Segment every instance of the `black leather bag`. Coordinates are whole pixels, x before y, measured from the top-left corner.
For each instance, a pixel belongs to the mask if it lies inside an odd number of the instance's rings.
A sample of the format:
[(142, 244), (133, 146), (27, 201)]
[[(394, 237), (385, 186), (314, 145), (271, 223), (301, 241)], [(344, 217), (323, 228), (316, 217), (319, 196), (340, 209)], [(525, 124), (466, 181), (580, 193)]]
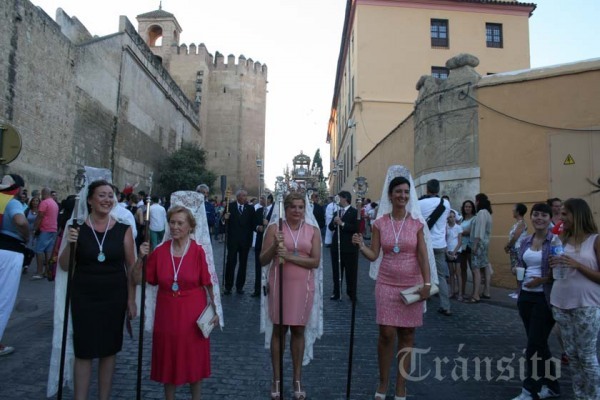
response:
[(443, 213), (445, 211), (445, 207), (443, 203), (443, 198), (441, 198), (440, 201), (439, 205), (435, 208), (431, 215), (428, 217), (426, 221), (429, 229), (431, 229)]

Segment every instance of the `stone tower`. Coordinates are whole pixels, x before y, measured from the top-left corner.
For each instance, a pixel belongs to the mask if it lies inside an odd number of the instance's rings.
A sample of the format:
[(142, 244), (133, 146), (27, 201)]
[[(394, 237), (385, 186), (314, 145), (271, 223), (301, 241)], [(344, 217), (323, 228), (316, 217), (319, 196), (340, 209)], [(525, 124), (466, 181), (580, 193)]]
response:
[(260, 181), (256, 159), (264, 160), (267, 66), (241, 55), (237, 58), (231, 54), (226, 59), (220, 52), (211, 55), (204, 44), (180, 44), (179, 39), (182, 30), (174, 15), (160, 9), (138, 15), (138, 33), (148, 45), (154, 54), (161, 58), (162, 63), (185, 94), (196, 106), (200, 121), (201, 147), (207, 151), (207, 167), (218, 175), (226, 175), (229, 187), (234, 191), (242, 187), (252, 193), (258, 193)]
[(163, 10), (161, 5), (158, 10), (153, 11), (143, 14), (137, 16), (138, 24), (138, 32), (140, 35), (157, 56), (161, 57), (164, 66), (168, 68), (170, 59), (172, 54), (177, 52), (179, 45), (179, 40), (182, 29), (174, 15)]

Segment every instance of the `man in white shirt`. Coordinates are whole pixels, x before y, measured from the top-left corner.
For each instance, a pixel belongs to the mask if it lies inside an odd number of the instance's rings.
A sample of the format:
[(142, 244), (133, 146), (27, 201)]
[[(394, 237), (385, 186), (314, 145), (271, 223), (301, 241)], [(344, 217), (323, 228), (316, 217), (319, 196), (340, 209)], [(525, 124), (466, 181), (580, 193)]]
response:
[[(440, 199), (438, 195), (440, 190), (440, 182), (436, 179), (431, 179), (426, 183), (427, 196), (419, 200), (419, 205), (423, 216), (430, 226), (430, 235), (435, 258), (437, 273), (439, 281), (439, 289), (440, 307), (437, 311), (446, 316), (451, 316), (448, 285), (446, 280), (449, 276), (448, 266), (445, 258), (447, 249), (446, 236), (446, 229), (447, 219), (451, 209), (450, 203), (445, 199)], [(443, 206), (443, 211), (440, 210)]]
[[(326, 228), (330, 224), (333, 219), (334, 215), (337, 210), (337, 206), (334, 200), (334, 196), (328, 196), (328, 203), (325, 210)], [(326, 229), (324, 244), (328, 247), (330, 247), (332, 242), (333, 231)]]
[[(261, 195), (258, 202), (257, 202), (253, 205), (256, 215), (256, 212), (260, 209), (265, 207), (267, 203), (266, 202), (266, 195)], [(256, 251), (257, 245), (257, 232), (256, 227), (253, 234), (253, 240), (252, 245), (255, 249)]]
[(152, 196), (151, 200), (149, 220), (150, 241), (152, 250), (159, 244), (161, 243), (165, 232), (167, 220), (167, 216), (165, 208), (159, 204), (159, 200), (157, 196)]
[(272, 194), (270, 194), (266, 198), (263, 194), (260, 198), (259, 208), (255, 208), (254, 222), (253, 224), (256, 238), (255, 243), (255, 278), (254, 291), (251, 296), (254, 297), (260, 297), (261, 292), (262, 268), (260, 261), (260, 255), (262, 248), (263, 236), (273, 212), (273, 203), (274, 199)]

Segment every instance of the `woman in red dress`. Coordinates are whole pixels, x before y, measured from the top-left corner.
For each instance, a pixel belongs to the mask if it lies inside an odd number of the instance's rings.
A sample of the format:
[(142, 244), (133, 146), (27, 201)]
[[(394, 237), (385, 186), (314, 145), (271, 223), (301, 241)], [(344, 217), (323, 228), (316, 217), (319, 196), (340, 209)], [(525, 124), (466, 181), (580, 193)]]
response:
[[(171, 239), (162, 243), (150, 254), (147, 265), (147, 282), (158, 287), (154, 325), (151, 370), (151, 379), (164, 384), (166, 400), (174, 400), (176, 386), (189, 383), (191, 387), (192, 400), (200, 400), (201, 380), (208, 377), (211, 373), (209, 339), (204, 337), (195, 322), (207, 304), (206, 290), (214, 304), (213, 288), (205, 254), (204, 248), (189, 236), (196, 228), (195, 218), (188, 208), (181, 206), (174, 206), (168, 212), (169, 228)], [(216, 325), (220, 322), (217, 314), (212, 322)], [(141, 252), (145, 252), (147, 244), (145, 243)]]

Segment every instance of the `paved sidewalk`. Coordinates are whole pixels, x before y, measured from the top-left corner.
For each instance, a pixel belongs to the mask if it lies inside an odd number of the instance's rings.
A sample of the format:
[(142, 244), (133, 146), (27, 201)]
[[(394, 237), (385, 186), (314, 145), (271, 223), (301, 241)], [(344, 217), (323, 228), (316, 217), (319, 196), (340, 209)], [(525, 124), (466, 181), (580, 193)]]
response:
[[(436, 298), (429, 300), (424, 326), (418, 329), (416, 346), (422, 352), (413, 374), (421, 378), (408, 384), (409, 399), (507, 400), (520, 393), (519, 358), (525, 345), (525, 337), (514, 299), (508, 298), (509, 290), (493, 288), (490, 299), (474, 305), (452, 301), (452, 318), (435, 313), (440, 301)], [(224, 331), (215, 331), (211, 337), (213, 375), (203, 383), (203, 400), (243, 399), (269, 399), (271, 369), (269, 353), (263, 346), (264, 336), (259, 333), (259, 300), (249, 296), (253, 287), (253, 251), (250, 252), (246, 294), (222, 297), (226, 324)], [(45, 281), (31, 281), (26, 274), (21, 282), (17, 305), (2, 342), (17, 348), (13, 354), (0, 358), (0, 399), (44, 400), (45, 396), (52, 330), (53, 283)], [(351, 304), (347, 297), (340, 301), (329, 301), (332, 288), (329, 249), (324, 249), (324, 317), (324, 336), (315, 345), (315, 359), (303, 369), (303, 382), (310, 399), (345, 399)], [(372, 399), (377, 382), (378, 372), (376, 351), (378, 330), (375, 321), (374, 283), (368, 276), (368, 263), (362, 258), (360, 268), (351, 399)], [(119, 355), (114, 382), (113, 399), (131, 400), (135, 398), (135, 388), (137, 361), (137, 321), (134, 321), (135, 340), (125, 338), (123, 351)], [(149, 368), (151, 340), (145, 335), (143, 399), (163, 399), (163, 386), (149, 380)], [(291, 361), (287, 352), (285, 378), (286, 399), (291, 399)], [(572, 398), (568, 372), (562, 368), (563, 399)], [(214, 247), (218, 273), (221, 278), (223, 246), (217, 243)], [(179, 388), (178, 399), (190, 399), (188, 388)], [(555, 355), (560, 356), (556, 339), (552, 336), (551, 347)], [(478, 370), (478, 361), (487, 358), (491, 361), (488, 370), (483, 363)], [(95, 383), (91, 390), (90, 398), (97, 398)], [(71, 391), (67, 389), (65, 399), (72, 399)], [(388, 399), (392, 399), (393, 387), (389, 388)]]

